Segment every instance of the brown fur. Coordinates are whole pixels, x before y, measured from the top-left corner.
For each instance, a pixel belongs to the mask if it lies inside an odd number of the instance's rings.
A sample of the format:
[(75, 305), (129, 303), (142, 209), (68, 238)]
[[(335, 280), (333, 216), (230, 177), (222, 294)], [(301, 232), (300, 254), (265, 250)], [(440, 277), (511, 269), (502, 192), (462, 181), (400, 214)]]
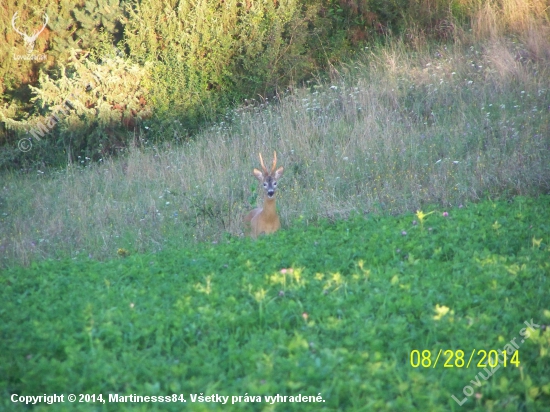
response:
[[(271, 172), (267, 171), (260, 153), (260, 158), (263, 171), (259, 171), (258, 169), (254, 169), (253, 174), (257, 178), (264, 189), (264, 202), (262, 208), (258, 207), (249, 212), (244, 219), (245, 224), (250, 224), (250, 235), (254, 238), (260, 235), (272, 233), (276, 231), (280, 228), (280, 220), (277, 214), (276, 209), (275, 195), (277, 180), (283, 175), (283, 166), (276, 170), (276, 153), (274, 153), (274, 159)], [(272, 190), (272, 196), (267, 195)]]

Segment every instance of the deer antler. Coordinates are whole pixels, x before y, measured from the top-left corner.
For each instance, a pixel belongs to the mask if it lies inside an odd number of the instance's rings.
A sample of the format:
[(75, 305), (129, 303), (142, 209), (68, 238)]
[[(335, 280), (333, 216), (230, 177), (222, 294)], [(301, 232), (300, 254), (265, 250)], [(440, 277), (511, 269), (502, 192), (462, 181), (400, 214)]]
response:
[(18, 17), (18, 12), (15, 12), (12, 18), (12, 26), (17, 33), (22, 36), (25, 37), (27, 36), (26, 33), (19, 31), (15, 25), (15, 21)]
[(36, 36), (36, 37), (44, 30), (47, 25), (49, 21), (49, 16), (45, 13), (44, 12), (45, 20), (44, 24), (40, 30), (35, 33), (33, 37)]
[(276, 151), (274, 151), (274, 158), (273, 160), (271, 173), (273, 173), (274, 172), (276, 168), (277, 158)]
[(268, 174), (268, 172), (263, 160), (261, 153), (259, 153), (259, 156), (262, 168), (265, 174)]

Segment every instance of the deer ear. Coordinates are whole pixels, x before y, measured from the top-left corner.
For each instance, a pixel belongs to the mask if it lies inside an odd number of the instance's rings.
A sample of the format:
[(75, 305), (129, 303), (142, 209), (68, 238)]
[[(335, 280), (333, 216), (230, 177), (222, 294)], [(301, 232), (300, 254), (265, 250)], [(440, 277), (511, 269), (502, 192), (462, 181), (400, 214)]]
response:
[(263, 181), (263, 173), (259, 170), (255, 168), (253, 171), (253, 175), (261, 182)]
[(276, 170), (274, 177), (277, 181), (280, 177), (282, 177), (284, 169), (285, 168), (281, 167), (280, 168)]

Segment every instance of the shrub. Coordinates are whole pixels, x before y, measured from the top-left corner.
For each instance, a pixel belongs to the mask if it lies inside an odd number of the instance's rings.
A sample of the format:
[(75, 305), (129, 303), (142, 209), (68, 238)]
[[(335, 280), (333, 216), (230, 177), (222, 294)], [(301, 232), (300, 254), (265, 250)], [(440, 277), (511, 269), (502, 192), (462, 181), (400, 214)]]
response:
[[(429, 39), (466, 42), (512, 34), (528, 44), (528, 56), (519, 55), (520, 60), (538, 60), (550, 57), (549, 11), (544, 0), (492, 0), (488, 1), (412, 0), (298, 0), (257, 2), (246, 0), (189, 2), (146, 0), (108, 0), (80, 1), (74, 6), (59, 0), (40, 0), (36, 6), (24, 8), (10, 0), (5, 7), (7, 11), (0, 19), (0, 30), (5, 31), (7, 41), (0, 46), (0, 53), (7, 55), (25, 45), (11, 26), (11, 16), (18, 11), (21, 28), (31, 34), (46, 12), (49, 17), (48, 25), (36, 41), (35, 51), (47, 57), (44, 61), (5, 59), (0, 63), (0, 143), (5, 149), (0, 156), (0, 168), (38, 161), (48, 164), (71, 160), (71, 151), (98, 157), (126, 146), (131, 136), (122, 131), (140, 118), (142, 110), (154, 116), (149, 129), (155, 132), (143, 137), (141, 130), (133, 128), (134, 139), (179, 141), (193, 135), (207, 122), (217, 120), (248, 99), (265, 101), (312, 78), (337, 78), (342, 63), (350, 60), (365, 42), (385, 41), (393, 35), (403, 35), (410, 46), (419, 51)], [(48, 114), (48, 107), (37, 103), (43, 99), (56, 106), (66, 98), (60, 95), (48, 96), (46, 77), (56, 82), (73, 75), (63, 67), (72, 65), (73, 50), (79, 50), (90, 62), (81, 64), (108, 66), (123, 55), (139, 66), (132, 66), (148, 74), (139, 81), (141, 89), (150, 91), (145, 111), (144, 97), (130, 93), (129, 99), (142, 98), (139, 105), (131, 108), (121, 95), (104, 103), (93, 103), (106, 108), (110, 103), (113, 113), (102, 112), (103, 119), (83, 116), (68, 136), (64, 128), (56, 127), (40, 152), (23, 153), (12, 146), (26, 137), (24, 133), (36, 119)], [(110, 119), (109, 127), (105, 129), (104, 116)]]
[(148, 77), (148, 68), (138, 66), (120, 57), (104, 58), (100, 64), (74, 51), (67, 68), (63, 65), (55, 77), (41, 72), (38, 88), (31, 86), (33, 96), (32, 101), (35, 107), (35, 114), (21, 120), (15, 120), (5, 111), (0, 111), (0, 117), (10, 129), (33, 136), (31, 142), (40, 142), (42, 149), (53, 150), (58, 154), (48, 155), (45, 150), (34, 151), (37, 157), (49, 156), (45, 160), (54, 160), (60, 156), (67, 158), (69, 162), (74, 161), (77, 155), (86, 156), (96, 160), (124, 147), (127, 137), (127, 129), (133, 130), (139, 120), (150, 115), (150, 106), (147, 102), (147, 90), (144, 85)]

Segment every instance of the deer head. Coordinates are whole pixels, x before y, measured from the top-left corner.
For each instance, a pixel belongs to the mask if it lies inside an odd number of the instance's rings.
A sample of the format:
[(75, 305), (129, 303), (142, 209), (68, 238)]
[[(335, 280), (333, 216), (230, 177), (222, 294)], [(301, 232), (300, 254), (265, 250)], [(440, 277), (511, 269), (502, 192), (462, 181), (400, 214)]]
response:
[(277, 160), (276, 152), (274, 152), (274, 157), (271, 171), (269, 172), (266, 167), (263, 160), (261, 153), (259, 155), (262, 168), (262, 171), (255, 169), (253, 171), (254, 176), (258, 179), (263, 186), (265, 191), (265, 195), (270, 199), (274, 197), (277, 185), (277, 181), (283, 174), (283, 166), (276, 170), (276, 166)]

